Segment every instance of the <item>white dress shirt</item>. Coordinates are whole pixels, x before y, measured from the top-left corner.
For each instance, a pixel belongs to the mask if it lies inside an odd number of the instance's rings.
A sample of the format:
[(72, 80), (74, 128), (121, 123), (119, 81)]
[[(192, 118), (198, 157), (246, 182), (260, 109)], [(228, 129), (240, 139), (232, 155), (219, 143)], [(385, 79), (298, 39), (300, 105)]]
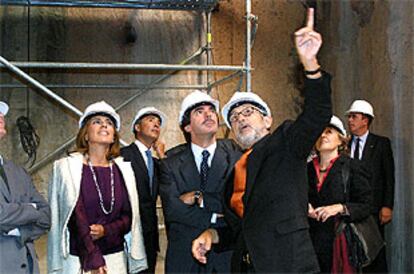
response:
[(366, 143), (369, 132), (368, 130), (366, 133), (360, 136), (353, 135), (351, 147), (351, 158), (354, 158), (354, 155), (356, 143), (357, 138), (361, 139), (360, 140), (359, 147), (359, 155), (360, 159), (362, 159), (362, 155), (364, 147)]
[(148, 170), (148, 159), (146, 153), (146, 151), (151, 148), (149, 148), (141, 142), (139, 140), (135, 140), (135, 142), (134, 142), (141, 154), (147, 168)]
[[(210, 154), (207, 161), (209, 167), (211, 167), (212, 160), (217, 146), (217, 142), (215, 142), (206, 148), (201, 147), (193, 143), (191, 143), (191, 148), (194, 158), (198, 172), (200, 173), (200, 169), (203, 156), (202, 155), (203, 150), (207, 150)], [(211, 219), (211, 223), (215, 224), (217, 220), (217, 214), (213, 212)], [(204, 207), (204, 203), (203, 201), (200, 205), (201, 209), (202, 208)]]

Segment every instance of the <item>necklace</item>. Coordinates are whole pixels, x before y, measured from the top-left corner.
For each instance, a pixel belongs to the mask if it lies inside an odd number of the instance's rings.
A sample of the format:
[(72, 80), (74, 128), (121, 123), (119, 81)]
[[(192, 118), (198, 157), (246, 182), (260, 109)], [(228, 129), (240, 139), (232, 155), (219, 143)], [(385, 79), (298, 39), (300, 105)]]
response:
[(105, 209), (103, 201), (103, 197), (99, 186), (98, 183), (97, 177), (92, 165), (90, 159), (88, 159), (88, 165), (92, 174), (93, 179), (99, 198), (100, 207), (105, 215), (112, 213), (114, 206), (115, 201), (114, 190), (114, 175), (113, 171), (112, 162), (109, 162), (110, 172), (111, 193), (111, 203), (109, 211)]
[(322, 173), (327, 172), (328, 168), (324, 168), (326, 169), (319, 169), (319, 173), (320, 172)]

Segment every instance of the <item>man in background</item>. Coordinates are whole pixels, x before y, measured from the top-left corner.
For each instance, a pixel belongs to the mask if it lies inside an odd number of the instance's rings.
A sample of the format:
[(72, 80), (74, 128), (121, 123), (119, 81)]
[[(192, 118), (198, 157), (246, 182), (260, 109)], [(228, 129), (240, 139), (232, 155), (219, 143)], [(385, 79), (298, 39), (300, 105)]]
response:
[[(373, 195), (372, 213), (377, 222), (383, 237), (384, 237), (384, 226), (390, 222), (392, 218), (394, 199), (394, 187), (395, 183), (394, 162), (390, 139), (386, 137), (377, 135), (371, 132), (369, 128), (374, 118), (374, 111), (372, 105), (368, 102), (364, 100), (355, 100), (351, 105), (347, 113), (349, 130), (352, 135), (350, 146), (351, 157), (360, 160), (371, 173), (370, 184)], [(387, 273), (388, 271), (384, 247), (377, 257), (370, 265), (363, 269), (363, 273)]]
[(145, 248), (147, 256), (148, 269), (141, 272), (151, 274), (155, 273), (156, 264), (159, 247), (158, 221), (156, 207), (159, 186), (157, 173), (158, 175), (159, 160), (152, 156), (152, 150), (154, 150), (159, 158), (164, 158), (164, 145), (159, 139), (162, 126), (164, 126), (166, 122), (165, 114), (154, 107), (144, 107), (139, 110), (133, 119), (131, 129), (135, 137), (135, 142), (121, 149), (121, 154), (126, 161), (130, 161), (135, 175), (139, 199), (139, 205)]
[[(0, 273), (26, 274), (39, 273), (38, 261), (33, 242), (46, 232), (50, 226), (50, 209), (47, 203), (34, 186), (29, 176), (22, 168), (7, 160), (0, 155)], [(6, 135), (5, 118), (9, 108), (7, 104), (0, 101), (0, 141)]]

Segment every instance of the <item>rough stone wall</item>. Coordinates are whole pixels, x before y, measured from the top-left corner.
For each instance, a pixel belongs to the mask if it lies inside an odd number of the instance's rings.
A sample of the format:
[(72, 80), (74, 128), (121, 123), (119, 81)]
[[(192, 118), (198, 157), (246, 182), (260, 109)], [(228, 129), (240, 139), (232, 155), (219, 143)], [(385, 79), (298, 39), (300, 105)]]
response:
[(319, 27), (325, 35), (325, 47), (322, 58), (323, 63), (334, 76), (333, 89), (334, 112), (341, 117), (353, 100), (361, 98), (365, 99), (372, 103), (376, 116), (371, 127), (372, 132), (389, 137), (392, 143), (396, 169), (396, 177), (394, 217), (391, 225), (387, 226), (386, 235), (389, 266), (393, 272), (402, 272), (409, 273), (414, 271), (412, 246), (413, 236), (413, 220), (412, 216), (413, 208), (413, 163), (412, 158), (414, 146), (412, 141), (413, 119), (411, 114), (413, 106), (413, 73), (414, 57), (413, 31), (414, 23), (413, 17), (414, 5), (413, 1), (352, 1), (318, 1), (318, 9)]
[[(396, 163), (397, 184), (394, 221), (387, 231), (388, 251), (393, 272), (413, 272), (412, 247), (413, 227), (412, 214), (413, 182), (412, 165), (413, 146), (411, 140), (413, 125), (411, 112), (413, 101), (411, 93), (413, 85), (413, 12), (414, 4), (410, 1), (390, 1), (351, 0), (347, 1), (318, 1), (317, 29), (323, 33), (324, 43), (320, 56), (322, 66), (334, 75), (333, 84), (334, 112), (340, 117), (355, 98), (365, 98), (374, 105), (376, 116), (372, 131), (391, 137)], [(77, 62), (164, 63), (177, 63), (192, 54), (205, 40), (201, 30), (204, 19), (195, 12), (184, 12), (133, 10), (61, 8), (30, 8), (0, 6), (0, 54), (10, 60), (24, 61), (28, 60)], [(300, 83), (297, 70), (298, 63), (292, 41), (292, 33), (303, 24), (305, 12), (301, 0), (252, 0), (252, 12), (259, 17), (258, 29), (252, 53), (253, 76), (251, 88), (268, 102), (273, 114), (275, 126), (287, 118), (294, 118), (300, 110), (302, 99), (298, 87)], [(12, 106), (9, 118), (9, 135), (0, 145), (0, 153), (21, 163), (25, 161), (14, 122), (19, 115), (29, 115), (42, 139), (38, 154), (39, 160), (76, 133), (77, 129), (77, 117), (37, 91), (22, 89), (0, 89), (0, 100), (7, 100)], [(244, 0), (221, 0), (219, 10), (212, 14), (214, 64), (241, 65), (244, 57), (245, 22), (244, 18)], [(163, 109), (168, 115), (169, 120), (162, 136), (169, 148), (184, 141), (176, 122), (181, 100), (189, 91), (183, 90), (158, 90), (145, 92), (120, 111), (123, 121), (122, 138), (129, 143), (133, 139), (129, 131), (129, 123), (135, 113), (136, 108), (151, 104)], [(147, 84), (161, 76), (161, 72), (139, 72), (119, 74), (76, 73), (53, 73), (45, 71), (28, 71), (44, 83), (91, 84)], [(78, 89), (53, 89), (61, 96), (82, 110), (90, 103), (102, 99), (116, 106), (140, 91), (120, 89), (107, 90)], [(161, 84), (201, 84), (205, 76), (195, 72), (181, 72)], [(239, 86), (239, 79), (234, 79), (225, 83), (211, 92), (223, 105)], [(46, 195), (47, 181), (51, 168), (49, 163), (33, 175), (37, 186)], [(18, 83), (3, 71), (0, 75), (0, 83)], [(211, 73), (211, 79), (220, 79), (225, 73)], [(39, 248), (41, 260), (45, 260), (45, 249), (43, 245)], [(219, 136), (227, 136), (228, 132), (222, 125)], [(198, 58), (196, 62), (203, 62), (206, 58)]]

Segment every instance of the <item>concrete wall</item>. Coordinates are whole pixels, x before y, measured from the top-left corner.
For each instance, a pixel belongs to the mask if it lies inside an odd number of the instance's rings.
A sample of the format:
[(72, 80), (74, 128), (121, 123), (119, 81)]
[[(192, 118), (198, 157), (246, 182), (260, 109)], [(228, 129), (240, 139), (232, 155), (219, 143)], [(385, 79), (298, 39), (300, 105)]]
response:
[[(376, 116), (372, 131), (391, 137), (396, 161), (397, 180), (395, 212), (394, 221), (387, 231), (388, 251), (393, 272), (414, 272), (412, 248), (413, 227), (412, 212), (413, 180), (411, 156), (414, 148), (411, 141), (413, 127), (411, 111), (413, 100), (411, 93), (413, 84), (413, 12), (414, 4), (410, 1), (350, 1), (317, 1), (318, 8), (317, 27), (323, 34), (324, 42), (320, 57), (322, 66), (334, 75), (333, 86), (334, 110), (340, 117), (355, 98), (365, 98), (374, 105)], [(15, 61), (36, 61), (155, 63), (177, 63), (193, 53), (204, 42), (203, 17), (194, 12), (182, 12), (141, 10), (40, 8), (6, 7), (0, 6), (0, 54), (7, 59)], [(253, 13), (258, 16), (259, 22), (257, 34), (252, 52), (254, 70), (252, 88), (268, 102), (273, 114), (276, 125), (287, 118), (294, 118), (300, 110), (302, 99), (299, 89), (300, 83), (297, 60), (292, 40), (292, 33), (303, 24), (305, 12), (301, 0), (254, 0), (252, 4)], [(18, 139), (18, 132), (14, 123), (19, 115), (28, 115), (36, 128), (41, 139), (38, 155), (39, 160), (77, 132), (77, 117), (37, 91), (29, 89), (0, 89), (0, 100), (7, 100), (12, 107), (8, 120), (9, 126), (9, 136), (0, 145), (1, 154), (23, 164), (26, 159)], [(245, 24), (244, 19), (244, 0), (221, 0), (219, 10), (213, 13), (213, 55), (215, 64), (242, 64), (244, 57)], [(129, 123), (138, 107), (151, 104), (163, 109), (168, 115), (169, 120), (162, 136), (169, 148), (184, 141), (176, 122), (181, 100), (190, 91), (182, 90), (152, 90), (144, 93), (119, 112), (123, 120), (122, 138), (129, 142), (132, 138), (129, 129)], [(140, 72), (117, 74), (78, 73), (77, 71), (53, 73), (45, 71), (28, 71), (43, 83), (89, 84), (136, 84), (147, 83), (161, 76), (161, 72)], [(54, 89), (58, 94), (82, 110), (90, 103), (102, 99), (116, 106), (140, 91), (126, 90)], [(240, 85), (237, 78), (213, 89), (212, 93), (223, 105)], [(205, 75), (192, 72), (182, 72), (162, 84), (201, 84)], [(51, 166), (47, 164), (32, 176), (37, 186), (45, 195)], [(4, 71), (0, 75), (0, 83), (18, 83)], [(213, 73), (210, 78), (217, 79), (224, 77), (225, 73)], [(43, 244), (39, 249), (43, 262), (46, 256)], [(227, 136), (227, 129), (222, 125), (219, 136)], [(196, 62), (204, 62), (203, 57)]]

